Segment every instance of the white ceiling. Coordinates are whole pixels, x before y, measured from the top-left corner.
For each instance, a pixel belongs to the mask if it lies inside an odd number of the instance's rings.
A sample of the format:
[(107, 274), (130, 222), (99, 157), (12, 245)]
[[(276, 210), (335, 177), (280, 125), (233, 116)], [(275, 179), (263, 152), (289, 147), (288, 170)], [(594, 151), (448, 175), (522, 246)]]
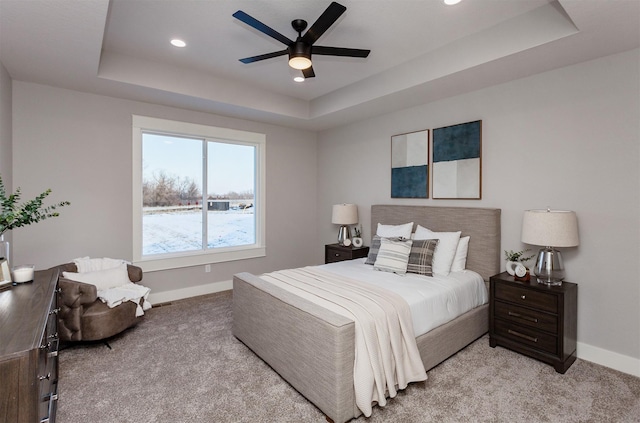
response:
[[(462, 93), (640, 46), (640, 0), (464, 0), (456, 6), (446, 6), (439, 0), (338, 0), (348, 9), (315, 45), (371, 49), (368, 59), (321, 56), (313, 56), (316, 77), (299, 84), (292, 80), (299, 72), (288, 67), (286, 56), (246, 65), (237, 59), (284, 49), (284, 45), (232, 17), (240, 9), (293, 40), (297, 36), (289, 23), (296, 18), (308, 20), (310, 27), (331, 2), (327, 0), (0, 0), (0, 60), (13, 79), (291, 126), (317, 131), (368, 117)], [(187, 41), (187, 48), (180, 49), (170, 46), (169, 39), (177, 37)]]

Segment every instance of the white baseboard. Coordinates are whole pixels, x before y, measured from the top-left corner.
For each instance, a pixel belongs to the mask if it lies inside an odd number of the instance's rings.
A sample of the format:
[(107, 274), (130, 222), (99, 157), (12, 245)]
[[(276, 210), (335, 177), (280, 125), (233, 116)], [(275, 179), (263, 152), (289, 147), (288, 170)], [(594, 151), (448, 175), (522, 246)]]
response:
[(231, 290), (233, 286), (232, 280), (217, 282), (209, 284), (167, 291), (156, 293), (151, 292), (149, 296), (149, 300), (153, 306), (153, 304), (160, 304), (183, 299), (193, 297), (229, 290)]
[[(640, 359), (638, 359), (579, 342), (577, 344), (577, 357), (584, 360), (589, 361), (635, 376), (640, 377)], [(214, 293), (232, 289), (233, 285), (231, 280), (202, 285), (157, 293), (151, 293), (148, 300), (153, 304), (160, 304), (192, 297)]]
[(640, 377), (640, 359), (638, 359), (593, 346), (585, 343), (577, 342), (577, 357), (584, 360), (588, 361), (626, 373), (630, 374), (637, 377)]

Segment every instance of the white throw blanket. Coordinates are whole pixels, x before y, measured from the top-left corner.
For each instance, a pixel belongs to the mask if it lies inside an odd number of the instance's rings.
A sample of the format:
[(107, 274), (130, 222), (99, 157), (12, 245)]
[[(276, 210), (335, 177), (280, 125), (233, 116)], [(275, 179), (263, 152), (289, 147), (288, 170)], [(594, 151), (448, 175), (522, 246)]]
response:
[(354, 387), (356, 404), (366, 417), (370, 417), (372, 410), (372, 403), (376, 402), (381, 406), (386, 405), (386, 393), (392, 398), (396, 396), (398, 389), (405, 389), (410, 382), (427, 380), (427, 376), (415, 341), (411, 314), (406, 301), (393, 292), (345, 277), (311, 267), (291, 269), (264, 274), (261, 278), (355, 321), (355, 344)]
[[(136, 317), (144, 316), (144, 311), (149, 310), (152, 306), (148, 299), (150, 288), (130, 282), (124, 282), (129, 278), (123, 274), (121, 279), (123, 284), (105, 289), (98, 288), (97, 293), (98, 298), (110, 308), (116, 307), (126, 301), (133, 301), (136, 305)], [(112, 269), (117, 268), (125, 264), (131, 263), (122, 259), (81, 257), (73, 260), (78, 270), (78, 274), (90, 274), (94, 275), (105, 274)], [(73, 280), (89, 283), (91, 282), (83, 280), (83, 276), (76, 276), (66, 275)], [(140, 305), (142, 299), (144, 299), (143, 306)], [(93, 285), (97, 285), (96, 280)]]
[[(104, 304), (105, 302), (110, 309), (121, 304), (125, 301), (131, 301), (137, 304), (136, 317), (144, 316), (144, 311), (148, 310), (152, 307), (151, 303), (147, 299), (151, 289), (134, 283), (128, 283), (128, 284), (103, 290), (98, 290), (97, 295)], [(144, 300), (142, 307), (140, 304), (142, 297)]]

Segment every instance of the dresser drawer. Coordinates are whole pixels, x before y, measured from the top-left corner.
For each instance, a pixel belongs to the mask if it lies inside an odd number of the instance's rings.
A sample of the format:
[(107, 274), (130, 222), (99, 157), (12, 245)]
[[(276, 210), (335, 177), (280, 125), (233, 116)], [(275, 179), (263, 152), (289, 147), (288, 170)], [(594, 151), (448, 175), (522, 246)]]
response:
[(545, 313), (540, 311), (517, 306), (509, 303), (505, 303), (500, 301), (495, 301), (495, 317), (501, 319), (510, 321), (518, 324), (527, 326), (555, 334), (558, 332), (558, 320), (557, 315)]
[(543, 292), (519, 287), (519, 286), (501, 283), (495, 284), (495, 290), (494, 294), (496, 299), (507, 301), (526, 306), (554, 313), (558, 312), (557, 296), (553, 294), (548, 294)]
[(496, 320), (494, 323), (495, 335), (508, 339), (522, 345), (526, 345), (548, 353), (556, 355), (558, 354), (557, 341), (557, 337), (552, 335), (506, 321)]

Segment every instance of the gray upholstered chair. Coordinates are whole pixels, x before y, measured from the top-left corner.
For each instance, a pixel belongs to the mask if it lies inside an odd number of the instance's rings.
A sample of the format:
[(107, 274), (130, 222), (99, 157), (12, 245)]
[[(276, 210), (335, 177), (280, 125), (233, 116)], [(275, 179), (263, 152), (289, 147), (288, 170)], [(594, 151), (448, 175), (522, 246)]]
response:
[[(95, 285), (70, 280), (63, 277), (63, 272), (77, 272), (77, 268), (74, 262), (56, 266), (59, 270), (58, 292), (58, 333), (61, 341), (91, 341), (104, 340), (113, 336), (136, 324), (141, 317), (136, 317), (136, 304), (129, 300), (111, 309), (97, 297), (97, 289)], [(136, 266), (128, 265), (127, 270), (129, 278), (132, 282), (138, 282), (142, 280), (143, 274), (142, 269)]]

